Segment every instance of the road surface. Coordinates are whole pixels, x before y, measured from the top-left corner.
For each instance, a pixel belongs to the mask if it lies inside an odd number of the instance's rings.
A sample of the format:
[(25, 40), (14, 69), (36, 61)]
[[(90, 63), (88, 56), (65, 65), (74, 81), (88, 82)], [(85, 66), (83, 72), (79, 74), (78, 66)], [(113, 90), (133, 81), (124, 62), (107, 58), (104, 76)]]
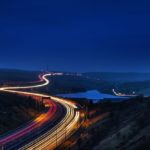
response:
[(0, 141), (1, 149), (6, 149), (13, 150), (17, 149), (24, 150), (34, 150), (32, 149), (41, 150), (52, 150), (54, 149), (61, 144), (68, 138), (77, 130), (80, 117), (80, 115), (75, 104), (69, 101), (55, 97), (49, 95), (37, 93), (30, 92), (16, 91), (22, 89), (24, 89), (37, 88), (45, 86), (49, 84), (51, 82), (46, 78), (52, 74), (44, 74), (41, 79), (41, 83), (40, 83), (36, 85), (24, 86), (8, 87), (4, 87), (0, 88), (1, 91), (3, 91), (20, 94), (23, 95), (28, 96), (45, 97), (49, 99), (49, 100), (44, 101), (47, 111), (40, 115), (39, 117), (32, 121), (28, 123), (24, 126), (5, 136), (1, 138), (0, 137)]

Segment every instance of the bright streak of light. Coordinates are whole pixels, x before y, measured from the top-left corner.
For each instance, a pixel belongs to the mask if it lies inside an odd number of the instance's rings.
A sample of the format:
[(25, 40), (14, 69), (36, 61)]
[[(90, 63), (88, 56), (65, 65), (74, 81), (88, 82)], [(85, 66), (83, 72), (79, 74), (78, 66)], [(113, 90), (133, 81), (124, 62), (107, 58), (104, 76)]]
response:
[[(6, 87), (0, 88), (0, 90), (4, 90), (2, 91), (7, 90), (12, 90), (16, 89), (14, 90), (21, 89), (26, 89), (37, 88), (45, 86), (49, 84), (50, 83), (48, 79), (45, 77), (53, 75), (50, 73), (48, 74), (46, 74), (42, 76), (42, 77), (45, 82), (41, 84), (37, 85), (29, 86), (24, 86), (10, 87)], [(18, 91), (18, 93), (19, 93), (19, 92)]]
[[(45, 133), (29, 143), (19, 149), (22, 150), (26, 150), (24, 149), (33, 150), (33, 149), (40, 150), (51, 149), (51, 150), (55, 148), (65, 141), (68, 138), (77, 130), (77, 126), (80, 118), (80, 113), (76, 111), (77, 106), (73, 103), (69, 101), (55, 97), (43, 94), (27, 92), (19, 91), (16, 90), (21, 89), (26, 89), (42, 87), (47, 85), (50, 83), (48, 79), (46, 77), (53, 75), (50, 73), (42, 76), (44, 83), (38, 84), (40, 85), (26, 86), (10, 87), (6, 87), (0, 88), (1, 91), (6, 91), (8, 92), (21, 94), (34, 96), (45, 97), (49, 97), (54, 101), (59, 103), (65, 107), (66, 109), (66, 114), (63, 119), (50, 130)], [(41, 116), (40, 118), (37, 118), (37, 122), (41, 121), (41, 120), (45, 119), (45, 116)]]

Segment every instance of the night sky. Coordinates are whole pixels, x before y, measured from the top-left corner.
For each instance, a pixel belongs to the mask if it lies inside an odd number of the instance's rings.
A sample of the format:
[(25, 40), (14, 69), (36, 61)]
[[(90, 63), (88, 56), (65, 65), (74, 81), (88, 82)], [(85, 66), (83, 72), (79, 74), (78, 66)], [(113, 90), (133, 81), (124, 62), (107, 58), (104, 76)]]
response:
[(75, 71), (83, 72), (90, 71), (130, 71), (135, 72), (146, 71), (150, 72), (150, 4), (149, 0), (126, 0), (122, 1), (108, 0), (35, 0), (1, 0), (0, 3), (0, 68), (15, 68), (31, 70), (40, 70), (46, 68), (48, 65), (50, 70)]

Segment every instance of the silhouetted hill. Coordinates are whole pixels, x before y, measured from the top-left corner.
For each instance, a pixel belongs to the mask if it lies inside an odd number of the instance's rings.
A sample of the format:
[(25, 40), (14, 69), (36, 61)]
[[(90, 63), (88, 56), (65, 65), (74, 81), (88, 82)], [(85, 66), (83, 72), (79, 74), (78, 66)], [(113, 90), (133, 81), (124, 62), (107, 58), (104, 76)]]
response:
[(38, 76), (40, 73), (40, 71), (26, 71), (22, 70), (8, 69), (0, 69), (0, 83), (5, 82), (3, 83), (10, 82), (21, 82), (19, 81), (23, 82), (27, 82), (34, 81), (38, 80)]
[(113, 84), (110, 82), (100, 80), (92, 79), (87, 78), (83, 76), (71, 75), (64, 75), (60, 76), (52, 76), (48, 79), (50, 79), (50, 84), (46, 87), (45, 87), (42, 89), (45, 93), (45, 91), (51, 94), (69, 93), (79, 92), (83, 91), (82, 92), (89, 90), (97, 89), (98, 90), (105, 93), (108, 93), (112, 91), (112, 88), (114, 88)]
[(114, 82), (118, 81), (122, 82), (129, 81), (141, 81), (150, 80), (150, 73), (131, 73), (133, 72), (129, 73), (121, 73), (117, 72), (119, 73), (111, 72), (89, 72), (87, 73), (83, 73), (83, 75), (88, 77), (91, 78), (102, 80), (110, 81)]

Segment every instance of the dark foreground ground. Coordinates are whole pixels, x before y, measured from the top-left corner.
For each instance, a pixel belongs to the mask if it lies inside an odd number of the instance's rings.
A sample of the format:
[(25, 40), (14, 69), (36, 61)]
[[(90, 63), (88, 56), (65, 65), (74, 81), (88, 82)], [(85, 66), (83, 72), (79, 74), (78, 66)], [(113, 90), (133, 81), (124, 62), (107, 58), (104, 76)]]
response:
[(81, 149), (88, 150), (150, 150), (150, 98), (144, 98), (140, 96), (123, 102), (113, 103), (111, 101), (103, 102), (98, 104), (86, 103), (83, 100), (80, 104), (85, 108), (80, 112), (85, 115), (84, 120), (81, 125), (79, 132), (77, 133), (59, 148), (59, 150), (65, 150), (69, 149), (74, 150), (83, 150)]

